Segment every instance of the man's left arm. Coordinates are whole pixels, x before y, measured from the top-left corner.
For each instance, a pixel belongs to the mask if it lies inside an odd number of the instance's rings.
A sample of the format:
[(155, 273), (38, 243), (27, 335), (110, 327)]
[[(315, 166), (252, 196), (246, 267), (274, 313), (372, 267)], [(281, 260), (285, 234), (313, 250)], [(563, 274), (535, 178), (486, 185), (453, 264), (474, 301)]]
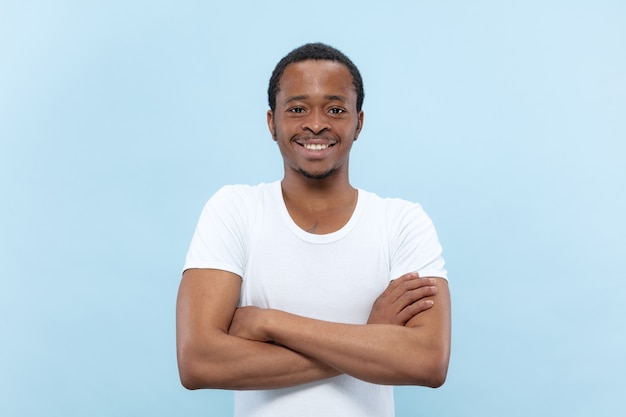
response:
[(276, 310), (248, 307), (237, 310), (229, 334), (249, 339), (277, 343), (318, 360), (341, 372), (372, 383), (391, 385), (416, 385), (432, 387), (439, 387), (445, 382), (450, 355), (451, 333), (451, 306), (449, 289), (446, 279), (433, 277), (432, 282), (437, 289), (436, 294), (429, 298), (433, 301), (432, 307), (414, 316), (403, 325), (369, 323), (364, 325), (343, 324), (312, 319)]

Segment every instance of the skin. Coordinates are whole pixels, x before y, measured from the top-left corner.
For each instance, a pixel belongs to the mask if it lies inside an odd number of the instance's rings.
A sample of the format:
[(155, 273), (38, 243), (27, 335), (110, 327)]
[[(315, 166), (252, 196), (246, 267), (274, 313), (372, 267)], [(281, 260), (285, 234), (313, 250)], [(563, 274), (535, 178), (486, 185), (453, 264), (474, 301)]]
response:
[[(352, 325), (316, 320), (276, 310), (251, 307), (237, 308), (242, 278), (229, 272), (210, 269), (189, 269), (183, 273), (177, 301), (177, 352), (181, 381), (186, 388), (263, 389), (287, 387), (315, 381), (345, 373), (364, 380), (381, 384), (439, 386), (445, 381), (450, 353), (450, 298), (446, 280), (439, 278), (421, 278), (415, 273), (406, 274), (391, 282), (387, 289), (374, 301), (367, 325)], [(288, 66), (281, 77), (275, 112), (269, 111), (267, 115), (268, 127), (282, 154), (284, 163), (283, 196), (291, 217), (304, 230), (322, 234), (339, 230), (349, 219), (356, 204), (357, 191), (350, 185), (348, 171), (350, 149), (363, 127), (363, 112), (356, 111), (356, 96), (349, 71), (343, 65), (330, 61), (302, 61)]]
[[(310, 355), (275, 344), (256, 340), (250, 335), (255, 319), (262, 318), (254, 314), (269, 311), (252, 308), (237, 308), (241, 281), (238, 276), (225, 271), (205, 269), (190, 269), (185, 272), (180, 286), (177, 305), (177, 350), (179, 369), (182, 385), (189, 389), (213, 388), (228, 389), (268, 389), (294, 386), (339, 375), (341, 371)], [(372, 326), (380, 326), (383, 334), (383, 323), (390, 327), (405, 328), (400, 323), (415, 311), (419, 312), (412, 320), (435, 307), (427, 303), (432, 300), (438, 291), (437, 284), (407, 274), (391, 283), (386, 293), (395, 285), (401, 286), (397, 300), (379, 298), (373, 308), (370, 318)], [(412, 312), (405, 312), (406, 307)]]
[[(267, 112), (268, 127), (281, 152), (284, 164), (283, 195), (288, 211), (295, 222), (305, 230), (320, 234), (329, 233), (342, 227), (349, 219), (356, 204), (357, 191), (349, 183), (349, 156), (353, 142), (357, 139), (363, 125), (364, 113), (356, 111), (356, 94), (349, 71), (341, 64), (330, 61), (305, 61), (289, 65), (284, 71), (276, 99), (276, 110)], [(303, 144), (328, 146), (324, 151), (307, 150)]]

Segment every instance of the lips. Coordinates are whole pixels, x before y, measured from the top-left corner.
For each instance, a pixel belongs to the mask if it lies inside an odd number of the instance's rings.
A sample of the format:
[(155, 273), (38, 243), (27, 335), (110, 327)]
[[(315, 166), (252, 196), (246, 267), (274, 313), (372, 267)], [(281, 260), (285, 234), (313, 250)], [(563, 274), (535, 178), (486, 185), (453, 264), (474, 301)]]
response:
[(306, 143), (301, 146), (304, 146), (307, 150), (320, 151), (325, 149), (333, 145), (328, 144), (310, 143)]
[(298, 138), (294, 140), (295, 143), (309, 151), (322, 151), (327, 149), (333, 146), (337, 143), (334, 139), (319, 137), (313, 138)]
[(328, 143), (330, 142), (296, 142), (301, 148), (308, 157), (316, 158), (320, 157), (324, 157), (331, 149), (337, 142)]

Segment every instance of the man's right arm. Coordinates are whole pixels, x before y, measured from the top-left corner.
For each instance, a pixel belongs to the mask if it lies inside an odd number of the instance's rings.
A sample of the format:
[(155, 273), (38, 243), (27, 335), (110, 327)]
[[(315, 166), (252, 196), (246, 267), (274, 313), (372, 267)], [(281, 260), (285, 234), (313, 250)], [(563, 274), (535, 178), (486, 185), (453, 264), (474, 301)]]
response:
[(189, 389), (211, 388), (230, 389), (271, 389), (298, 385), (338, 375), (340, 372), (318, 361), (283, 347), (267, 343), (247, 340), (227, 334), (230, 324), (237, 307), (241, 286), (241, 278), (237, 275), (226, 271), (211, 269), (188, 269), (183, 274), (178, 295), (176, 313), (177, 354), (179, 371), (182, 384)]

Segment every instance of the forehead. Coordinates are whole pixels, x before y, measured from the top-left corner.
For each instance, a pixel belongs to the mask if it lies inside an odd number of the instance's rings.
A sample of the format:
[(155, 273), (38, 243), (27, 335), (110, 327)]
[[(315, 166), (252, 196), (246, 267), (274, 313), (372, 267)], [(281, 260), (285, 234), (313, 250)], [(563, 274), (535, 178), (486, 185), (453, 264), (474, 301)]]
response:
[(356, 90), (354, 86), (353, 78), (346, 66), (338, 62), (327, 60), (307, 60), (290, 64), (285, 69), (280, 79), (278, 95), (282, 97), (296, 95), (309, 95), (317, 93), (325, 95), (331, 94), (335, 95), (354, 96), (356, 99)]

